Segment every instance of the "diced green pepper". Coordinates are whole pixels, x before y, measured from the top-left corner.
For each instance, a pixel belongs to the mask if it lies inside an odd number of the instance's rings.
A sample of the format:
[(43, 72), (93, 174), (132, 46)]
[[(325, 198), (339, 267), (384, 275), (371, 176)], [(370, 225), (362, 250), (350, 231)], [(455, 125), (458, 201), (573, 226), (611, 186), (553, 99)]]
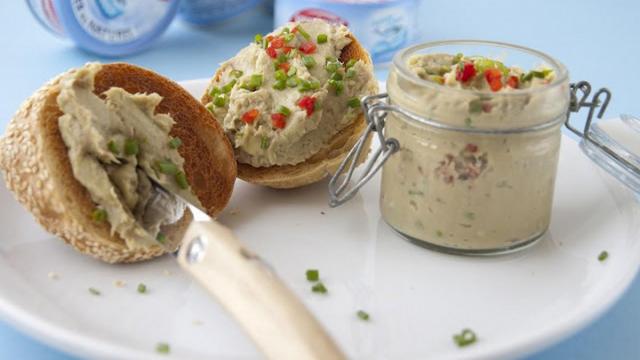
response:
[(318, 34), (317, 37), (317, 43), (320, 44), (326, 43), (328, 41), (328, 37), (327, 34)]

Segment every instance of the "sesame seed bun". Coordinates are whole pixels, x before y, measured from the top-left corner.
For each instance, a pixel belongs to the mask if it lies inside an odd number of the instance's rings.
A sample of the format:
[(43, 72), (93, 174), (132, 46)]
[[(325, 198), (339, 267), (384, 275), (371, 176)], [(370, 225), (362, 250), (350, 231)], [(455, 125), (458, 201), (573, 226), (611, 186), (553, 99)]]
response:
[[(18, 201), (30, 211), (38, 222), (48, 231), (58, 236), (79, 251), (109, 263), (141, 261), (162, 255), (168, 250), (177, 249), (184, 234), (193, 217), (188, 208), (180, 220), (173, 224), (162, 227), (161, 231), (167, 236), (167, 250), (160, 245), (132, 250), (127, 247), (124, 240), (116, 234), (112, 235), (109, 222), (97, 223), (90, 218), (95, 206), (87, 190), (75, 179), (67, 153), (67, 148), (58, 129), (58, 118), (63, 114), (56, 103), (64, 73), (42, 87), (24, 103), (10, 122), (5, 134), (0, 140), (0, 169), (4, 176), (6, 185), (14, 194)], [(95, 94), (99, 95), (112, 87), (120, 87), (130, 93), (157, 93), (163, 97), (155, 112), (170, 114), (176, 123), (171, 130), (170, 135), (182, 139), (182, 144), (178, 150), (185, 161), (184, 170), (192, 189), (209, 215), (214, 216), (224, 208), (231, 195), (236, 175), (236, 167), (231, 146), (221, 128), (209, 112), (185, 90), (175, 83), (151, 71), (130, 64), (117, 63), (103, 65), (95, 78)]]

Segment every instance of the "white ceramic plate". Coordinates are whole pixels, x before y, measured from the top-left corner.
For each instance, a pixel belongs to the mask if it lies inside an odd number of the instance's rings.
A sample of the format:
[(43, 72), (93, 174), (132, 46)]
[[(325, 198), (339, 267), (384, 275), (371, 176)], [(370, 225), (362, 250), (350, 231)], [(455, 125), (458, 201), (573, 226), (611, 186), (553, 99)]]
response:
[[(230, 205), (219, 220), (235, 230), (236, 234), (274, 266), (279, 275), (301, 297), (352, 359), (465, 358), (512, 358), (538, 350), (575, 332), (608, 308), (623, 292), (636, 273), (640, 260), (640, 211), (631, 194), (586, 159), (572, 139), (563, 139), (551, 230), (537, 245), (523, 252), (501, 257), (481, 258), (450, 256), (426, 250), (401, 239), (381, 220), (378, 208), (379, 183), (376, 179), (346, 205), (330, 210), (327, 205), (326, 182), (293, 191), (276, 191), (238, 182)], [(27, 333), (65, 351), (93, 358), (162, 358), (153, 349), (162, 340), (171, 344), (171, 357), (185, 359), (218, 358), (260, 358), (258, 352), (232, 320), (197, 284), (181, 272), (171, 256), (142, 264), (111, 266), (79, 255), (61, 241), (45, 233), (2, 185), (0, 198), (0, 314)], [(304, 270), (317, 267), (329, 291), (326, 296), (311, 293)], [(452, 342), (452, 335), (467, 327), (477, 331), (479, 342), (462, 350)], [(203, 91), (206, 81), (184, 83), (197, 96)], [(363, 322), (354, 315), (359, 308), (371, 313), (371, 321)], [(149, 287), (148, 294), (137, 294), (136, 287), (141, 281)], [(611, 255), (603, 264), (596, 259), (605, 248)], [(101, 290), (101, 297), (87, 292), (90, 286)], [(128, 283), (123, 289), (113, 285), (117, 279)], [(47, 277), (50, 271), (59, 274), (57, 281)]]

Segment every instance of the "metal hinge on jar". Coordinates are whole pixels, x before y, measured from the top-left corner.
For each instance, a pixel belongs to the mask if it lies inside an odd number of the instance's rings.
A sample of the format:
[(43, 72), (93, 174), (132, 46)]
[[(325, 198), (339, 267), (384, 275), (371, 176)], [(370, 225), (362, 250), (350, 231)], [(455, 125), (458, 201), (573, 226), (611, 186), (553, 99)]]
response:
[[(635, 192), (640, 193), (640, 159), (639, 154), (635, 154), (613, 138), (602, 128), (593, 122), (595, 115), (598, 119), (602, 118), (611, 99), (611, 92), (606, 88), (602, 88), (595, 92), (589, 100), (592, 88), (588, 82), (582, 81), (571, 85), (571, 97), (570, 108), (565, 125), (569, 130), (581, 138), (581, 148), (589, 158)], [(583, 108), (589, 109), (584, 128), (580, 130), (570, 124), (570, 113), (579, 111)], [(640, 143), (640, 120), (622, 114), (622, 121), (628, 125), (631, 132), (634, 132)], [(599, 106), (599, 111), (595, 112)]]
[[(482, 133), (495, 133), (493, 129), (463, 129), (424, 118), (396, 106), (388, 104), (388, 95), (384, 93), (362, 98), (362, 106), (367, 123), (367, 128), (335, 172), (329, 182), (330, 206), (335, 207), (340, 205), (352, 198), (365, 183), (371, 179), (393, 153), (399, 150), (400, 144), (396, 138), (386, 138), (383, 131), (386, 117), (390, 112), (394, 112), (403, 117), (418, 121), (434, 127), (455, 131), (462, 131)], [(600, 107), (596, 117), (602, 118), (611, 98), (611, 93), (607, 88), (598, 89), (589, 102), (589, 96), (591, 92), (591, 85), (586, 81), (570, 84), (570, 93), (571, 99), (564, 126), (584, 140), (582, 147), (586, 154), (597, 163), (634, 190), (640, 192), (640, 168), (629, 159), (629, 154), (615, 146), (609, 145), (593, 137), (591, 127), (596, 108)], [(368, 138), (374, 131), (379, 139), (380, 146), (367, 161), (363, 171), (351, 187), (350, 184), (363, 151), (368, 151), (365, 145)], [(570, 124), (570, 114), (578, 112), (583, 108), (589, 109), (585, 126), (583, 131), (578, 130)], [(520, 132), (540, 130), (546, 127), (556, 125), (554, 120), (534, 127), (508, 130), (508, 132)], [(604, 156), (609, 160), (606, 165), (599, 159)]]

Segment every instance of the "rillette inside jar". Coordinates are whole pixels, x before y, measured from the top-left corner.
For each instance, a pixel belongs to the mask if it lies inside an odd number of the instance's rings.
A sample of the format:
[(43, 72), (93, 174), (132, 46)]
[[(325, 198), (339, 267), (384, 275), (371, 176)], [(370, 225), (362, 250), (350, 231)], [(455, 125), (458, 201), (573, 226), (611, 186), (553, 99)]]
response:
[(538, 51), (508, 44), (472, 41), (451, 41), (418, 45), (404, 50), (396, 55), (387, 82), (390, 104), (415, 115), (410, 118), (391, 111), (386, 118), (385, 137), (397, 139), (401, 148), (384, 163), (380, 204), (383, 217), (390, 226), (415, 243), (442, 251), (461, 254), (500, 254), (524, 247), (542, 236), (549, 226), (561, 135), (560, 129), (569, 108), (569, 87), (567, 70), (560, 62)]

